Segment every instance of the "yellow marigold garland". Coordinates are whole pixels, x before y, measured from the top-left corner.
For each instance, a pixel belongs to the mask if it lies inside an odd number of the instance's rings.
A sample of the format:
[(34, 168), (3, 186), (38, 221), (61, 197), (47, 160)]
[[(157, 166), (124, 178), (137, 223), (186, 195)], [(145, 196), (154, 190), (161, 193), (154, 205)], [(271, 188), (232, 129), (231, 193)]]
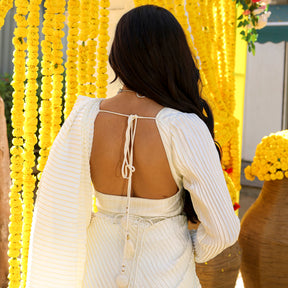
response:
[(33, 201), (36, 178), (33, 174), (33, 168), (35, 164), (34, 146), (38, 142), (35, 134), (37, 130), (38, 98), (36, 94), (38, 86), (37, 82), (38, 72), (38, 56), (39, 34), (39, 12), (41, 0), (31, 0), (29, 4), (28, 29), (27, 41), (28, 47), (28, 55), (27, 66), (28, 70), (27, 75), (27, 82), (25, 94), (25, 106), (24, 137), (25, 141), (24, 148), (23, 187), (23, 235), (22, 240), (23, 244), (22, 251), (21, 264), (22, 276), (21, 287), (25, 288), (26, 286), (27, 267), (29, 246), (30, 234), (32, 224), (33, 210)]
[[(224, 128), (227, 125), (221, 125), (222, 121), (217, 120), (226, 120), (228, 113), (226, 110), (225, 105), (221, 99), (217, 85), (217, 66), (216, 68), (217, 58), (215, 60), (211, 59), (213, 47), (212, 46), (214, 32), (213, 13), (213, 5), (202, 0), (198, 4), (193, 0), (188, 1), (186, 6), (189, 17), (188, 17), (194, 42), (195, 48), (192, 47), (192, 53), (200, 58), (199, 65), (202, 83), (202, 95), (208, 102), (214, 112), (214, 115), (216, 122), (215, 128), (216, 132), (216, 138), (222, 145), (224, 141), (223, 137), (227, 136), (225, 140), (227, 142), (229, 138), (229, 127)], [(207, 41), (208, 38), (211, 41)]]
[(227, 56), (226, 67), (227, 78), (225, 83), (227, 86), (223, 89), (227, 89), (227, 95), (229, 95), (229, 100), (227, 104), (226, 104), (228, 108), (229, 111), (234, 111), (236, 102), (235, 101), (235, 78), (234, 74), (235, 68), (235, 60), (236, 38), (235, 28), (236, 24), (236, 10), (234, 5), (228, 5), (227, 9), (224, 9), (225, 14), (226, 34), (226, 43), (225, 47)]
[(37, 167), (40, 172), (37, 177), (40, 179), (43, 170), (47, 161), (51, 145), (51, 134), (52, 112), (51, 98), (52, 96), (52, 73), (51, 64), (53, 59), (52, 52), (52, 43), (54, 35), (53, 23), (54, 15), (54, 9), (55, 1), (51, 0), (47, 0), (43, 3), (46, 9), (44, 16), (44, 19), (42, 32), (46, 38), (41, 42), (43, 56), (41, 64), (42, 68), (42, 83), (41, 90), (42, 88), (41, 97), (40, 118), (41, 123), (39, 136), (40, 156), (38, 160), (38, 165)]
[(87, 73), (88, 77), (87, 82), (88, 82), (87, 89), (87, 95), (91, 97), (95, 97), (96, 87), (95, 66), (96, 68), (96, 50), (97, 42), (96, 40), (98, 33), (99, 20), (98, 22), (99, 14), (99, 0), (90, 0), (90, 21), (89, 19), (90, 25), (90, 31), (89, 38), (90, 38), (87, 43), (88, 49), (88, 62)]
[(78, 84), (77, 79), (78, 71), (77, 67), (78, 51), (78, 46), (77, 42), (78, 40), (79, 26), (80, 4), (80, 0), (68, 0), (68, 26), (69, 28), (67, 40), (68, 40), (67, 58), (66, 67), (66, 85), (65, 106), (64, 115), (66, 119), (70, 113), (75, 102), (77, 97), (78, 91)]
[(161, 7), (165, 7), (165, 0), (152, 0), (154, 1), (151, 1), (151, 3), (148, 3), (154, 5)]
[(268, 136), (263, 137), (261, 141), (257, 146), (255, 155), (252, 162), (251, 166), (247, 166), (244, 171), (247, 179), (253, 181), (256, 175), (260, 181), (282, 180), (284, 177), (288, 178), (288, 130), (284, 130), (276, 133), (272, 133)]
[[(227, 43), (232, 43), (233, 30), (234, 24), (229, 22), (231, 19), (232, 5), (227, 9), (223, 0), (218, 2), (219, 6), (200, 0), (200, 6), (192, 0), (188, 1), (187, 8), (191, 27), (199, 34), (195, 35), (195, 43), (192, 44), (183, 1), (177, 0), (172, 10), (172, 1), (154, 1), (153, 4), (164, 6), (176, 14), (185, 31), (191, 49), (197, 53), (201, 61), (201, 73), (204, 84), (204, 90), (212, 108), (216, 108), (216, 131), (217, 138), (223, 145), (224, 154), (223, 161), (228, 170), (237, 166), (237, 161), (239, 153), (238, 145), (237, 130), (228, 130), (236, 124), (232, 116), (234, 104), (233, 62), (229, 61), (233, 58), (233, 45), (227, 49)], [(15, 72), (13, 86), (15, 90), (14, 95), (14, 107), (12, 111), (14, 134), (11, 164), (13, 183), (11, 190), (11, 218), (10, 231), (14, 226), (14, 235), (11, 231), (10, 239), (11, 243), (9, 248), (10, 264), (10, 287), (15, 287), (19, 281), (18, 274), (20, 275), (17, 246), (21, 238), (21, 225), (13, 225), (14, 221), (21, 221), (21, 199), (19, 195), (22, 183), (22, 154), (23, 136), (20, 106), (23, 110), (23, 74), (17, 72), (21, 71), (21, 67), (25, 67), (25, 31), (23, 17), (28, 2), (16, 0), (19, 8), (15, 17), (19, 29), (15, 31), (14, 43), (16, 48), (14, 54)], [(40, 147), (39, 171), (42, 171), (45, 165), (51, 144), (50, 132), (51, 122), (51, 110), (52, 73), (54, 86), (53, 101), (54, 119), (60, 119), (59, 115), (59, 98), (62, 82), (62, 60), (61, 43), (63, 19), (63, 3), (57, 3), (47, 0), (45, 4), (46, 9), (43, 31), (45, 39), (42, 43), (43, 52), (42, 71), (43, 76), (42, 89)], [(93, 95), (95, 91), (94, 82), (95, 53), (97, 30), (97, 17), (87, 17), (89, 1), (81, 1), (81, 28), (78, 65), (79, 71), (80, 94), (87, 94)], [(70, 36), (67, 53), (68, 57), (67, 68), (67, 91), (67, 105), (65, 109), (66, 118), (75, 102), (77, 91), (76, 70), (79, 9), (79, 1), (71, 0), (68, 3)], [(107, 43), (109, 39), (108, 30), (109, 0), (101, 0), (99, 39), (99, 45), (97, 57), (98, 64), (97, 93), (98, 97), (106, 97), (107, 76)], [(29, 222), (32, 218), (29, 209), (33, 209), (33, 202), (31, 202), (31, 194), (27, 194), (27, 203), (25, 203), (25, 191), (31, 189), (36, 180), (30, 177), (34, 161), (31, 151), (36, 141), (31, 136), (35, 127), (35, 119), (29, 127), (29, 120), (25, 121), (25, 140), (24, 189), (24, 202), (28, 214), (23, 213), (27, 220), (27, 232), (29, 228)], [(31, 44), (29, 48), (27, 99), (28, 103), (25, 109), (25, 116), (36, 116), (35, 107), (35, 98), (32, 97), (36, 86), (34, 77), (37, 72), (33, 67), (36, 48)], [(191, 19), (201, 18), (205, 13), (209, 19), (207, 26), (200, 25)], [(52, 140), (58, 132), (61, 124), (56, 121), (53, 125)], [(239, 178), (237, 174), (230, 171), (234, 184), (230, 180), (230, 186), (235, 188), (235, 179)], [(219, 63), (217, 69), (211, 69), (211, 59), (204, 56), (212, 54), (212, 62)], [(90, 13), (98, 13), (92, 8), (98, 6), (96, 0), (92, 0)], [(197, 14), (195, 18), (191, 14), (193, 4), (196, 11), (201, 11), (201, 17)], [(27, 261), (26, 255), (22, 262), (24, 275), (27, 268)], [(209, 33), (211, 41), (202, 41), (205, 37), (205, 33)], [(88, 41), (89, 27), (84, 17), (92, 24)], [(135, 6), (141, 5), (141, 0), (135, 0)], [(274, 169), (278, 173), (276, 178), (281, 176), (275, 165)], [(23, 256), (27, 254), (25, 248), (23, 243)], [(214, 17), (215, 11), (219, 14), (218, 18)], [(56, 26), (53, 32), (53, 18)], [(235, 200), (235, 193), (230, 197)], [(225, 132), (220, 129), (226, 126)], [(55, 9), (61, 9), (55, 14)], [(31, 31), (36, 32), (31, 25)], [(216, 32), (213, 39), (214, 27)], [(27, 237), (22, 241), (29, 241)], [(200, 42), (205, 43), (201, 47)]]
[(20, 254), (22, 227), (22, 202), (20, 194), (23, 182), (23, 174), (22, 170), (23, 164), (23, 138), (24, 132), (23, 127), (24, 117), (23, 113), (24, 103), (24, 81), (26, 80), (25, 71), (25, 61), (27, 45), (25, 39), (27, 36), (27, 22), (26, 17), (28, 10), (28, 0), (16, 0), (15, 3), (16, 9), (16, 13), (14, 17), (17, 25), (14, 31), (13, 43), (15, 48), (13, 61), (14, 65), (14, 72), (12, 85), (14, 89), (13, 96), (13, 107), (11, 111), (11, 115), (13, 131), (13, 146), (11, 149), (11, 171), (12, 185), (10, 191), (10, 202), (11, 212), (9, 228), (9, 250), (8, 248), (9, 264), (10, 264), (8, 277), (9, 281), (8, 288), (14, 288), (19, 287), (21, 277), (20, 274), (20, 262), (18, 258)]
[(226, 171), (224, 171), (224, 175), (228, 189), (230, 194), (231, 200), (233, 205), (238, 201), (236, 195), (237, 193), (234, 183), (229, 175)]
[(52, 79), (53, 79), (52, 105), (52, 119), (51, 134), (51, 138), (52, 144), (61, 127), (62, 103), (63, 74), (64, 68), (62, 64), (63, 60), (63, 53), (62, 51), (63, 47), (61, 39), (63, 38), (65, 34), (62, 30), (64, 28), (65, 14), (64, 16), (66, 1), (64, 0), (57, 0), (54, 6), (54, 11), (53, 28), (54, 28), (52, 44), (52, 64), (51, 68), (53, 75)]
[(87, 43), (89, 32), (89, 0), (81, 0), (80, 5), (80, 32), (79, 37), (80, 43), (78, 47), (79, 54), (78, 55), (78, 85), (79, 83), (78, 89), (79, 95), (81, 95), (85, 96), (86, 95), (87, 87), (86, 85), (87, 81), (87, 66), (88, 54)]
[[(175, 11), (175, 15), (177, 19), (181, 25), (186, 35), (187, 41), (192, 52), (193, 50), (193, 45), (191, 37), (191, 32), (190, 34), (189, 28), (188, 19), (186, 15), (186, 11), (184, 5), (184, 1), (182, 0), (175, 0), (175, 5), (174, 7)], [(193, 59), (197, 62), (197, 61), (195, 58)], [(196, 63), (197, 66), (198, 63)]]
[(240, 181), (241, 175), (241, 162), (239, 147), (240, 147), (239, 138), (239, 133), (238, 129), (239, 127), (239, 123), (237, 119), (237, 124), (235, 125), (233, 133), (230, 144), (230, 152), (232, 161), (232, 165), (231, 166), (233, 170), (232, 169), (231, 177), (235, 185), (235, 187), (239, 192), (241, 189)]
[(108, 73), (107, 75), (107, 62), (108, 58), (107, 51), (107, 47), (109, 39), (108, 32), (109, 14), (109, 10), (106, 8), (109, 8), (110, 4), (109, 0), (100, 0), (100, 5), (99, 34), (98, 38), (97, 61), (97, 66), (98, 64), (97, 73), (97, 79), (96, 83), (97, 89), (97, 97), (101, 98), (105, 98), (106, 97), (107, 87)]
[(169, 11), (174, 15), (175, 15), (175, 11), (174, 0), (166, 0), (164, 1), (164, 5), (163, 7)]
[(142, 0), (134, 0), (134, 3), (135, 7), (139, 7), (139, 6), (143, 5), (142, 2)]
[(234, 111), (235, 101), (234, 69), (235, 61), (235, 6), (233, 2), (229, 3), (222, 1), (208, 2), (204, 0), (197, 1), (188, 0), (186, 7), (189, 17), (188, 17), (191, 29), (194, 47), (192, 46), (192, 52), (200, 58), (199, 65), (202, 83), (202, 96), (207, 100), (211, 107), (214, 114), (215, 122), (215, 132), (216, 140), (220, 142), (223, 150), (223, 154), (222, 161), (223, 169), (229, 172), (229, 177), (233, 180), (234, 186), (233, 190), (235, 194), (233, 198), (237, 203), (237, 196), (240, 189), (240, 175), (239, 142), (238, 128), (239, 124), (233, 115)]
[(13, 0), (1, 0), (0, 3), (0, 30), (4, 24), (4, 20), (8, 12), (13, 6)]
[[(191, 31), (192, 39), (190, 48), (194, 58), (198, 56), (199, 58), (199, 54), (198, 49), (204, 49), (206, 45), (197, 45), (197, 42), (202, 42), (201, 40), (202, 34), (203, 36), (201, 29), (202, 31), (200, 12), (200, 6), (197, 2), (192, 0), (188, 0), (186, 3), (186, 10), (188, 13), (188, 20), (190, 27)], [(197, 63), (201, 74), (201, 63)], [(205, 52), (201, 54), (205, 55)], [(197, 46), (198, 48), (195, 47)], [(203, 79), (202, 75), (201, 76)]]
[[(217, 2), (208, 2), (204, 0), (196, 1), (190, 0), (186, 1), (186, 8), (183, 0), (172, 1), (168, 0), (164, 2), (161, 0), (152, 3), (164, 7), (176, 15), (177, 18), (186, 34), (187, 40), (195, 60), (200, 70), (202, 85), (202, 95), (209, 103), (214, 113), (215, 121), (215, 129), (216, 139), (222, 145), (223, 153), (222, 163), (226, 179), (229, 176), (229, 184), (233, 180), (233, 185), (227, 184), (234, 204), (235, 209), (239, 208), (237, 196), (240, 189), (240, 171), (239, 148), (238, 122), (233, 115), (235, 103), (234, 95), (235, 89), (234, 85), (235, 45), (235, 6), (232, 2), (228, 4), (222, 0)], [(135, 6), (145, 5), (152, 2), (144, 1), (134, 0)], [(186, 11), (188, 12), (189, 25), (187, 21)]]

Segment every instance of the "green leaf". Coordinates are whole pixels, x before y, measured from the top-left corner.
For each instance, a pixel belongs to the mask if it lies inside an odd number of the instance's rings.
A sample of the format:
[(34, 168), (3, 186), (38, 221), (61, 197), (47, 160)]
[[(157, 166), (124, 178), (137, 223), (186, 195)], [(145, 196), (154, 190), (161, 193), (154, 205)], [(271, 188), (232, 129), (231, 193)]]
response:
[(254, 42), (257, 40), (257, 36), (259, 35), (255, 34), (252, 34), (251, 37), (251, 41)]
[(243, 22), (243, 26), (245, 26), (249, 24), (249, 21), (248, 20), (244, 20)]

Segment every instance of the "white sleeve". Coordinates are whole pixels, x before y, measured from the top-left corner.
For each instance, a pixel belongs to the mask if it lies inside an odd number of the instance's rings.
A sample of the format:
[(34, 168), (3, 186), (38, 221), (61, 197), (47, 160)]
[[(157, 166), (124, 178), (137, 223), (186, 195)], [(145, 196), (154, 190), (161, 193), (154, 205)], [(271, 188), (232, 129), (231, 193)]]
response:
[(87, 146), (87, 136), (83, 132), (83, 120), (87, 112), (86, 107), (92, 105), (81, 98), (75, 105), (72, 111), (62, 127), (53, 144), (42, 176), (37, 194), (37, 198), (33, 216), (33, 220), (31, 232), (28, 263), (26, 288), (81, 288), (82, 284), (86, 260), (86, 251), (87, 231), (91, 216), (92, 208), (92, 194), (93, 190), (90, 179), (89, 162), (89, 146)]
[(215, 257), (226, 248), (232, 245), (237, 241), (240, 229), (240, 223), (238, 218), (235, 214), (230, 196), (226, 184), (218, 154), (214, 142), (206, 125), (197, 115), (188, 113), (182, 113), (173, 119), (171, 128), (172, 136), (172, 156), (176, 171), (182, 177), (183, 187), (190, 192), (191, 197), (194, 208), (201, 223), (195, 233), (192, 233), (192, 240), (195, 251), (195, 261), (199, 263), (205, 262)]

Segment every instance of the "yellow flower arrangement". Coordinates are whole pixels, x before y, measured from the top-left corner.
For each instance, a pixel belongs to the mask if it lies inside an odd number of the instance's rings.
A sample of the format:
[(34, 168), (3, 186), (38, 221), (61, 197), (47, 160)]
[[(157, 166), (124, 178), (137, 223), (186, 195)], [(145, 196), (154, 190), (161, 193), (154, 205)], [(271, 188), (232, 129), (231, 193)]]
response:
[(38, 100), (36, 94), (38, 86), (37, 84), (38, 68), (38, 52), (39, 38), (38, 27), (40, 22), (39, 19), (39, 12), (41, 0), (31, 0), (29, 4), (28, 29), (27, 41), (28, 47), (28, 59), (26, 64), (28, 69), (27, 78), (27, 82), (25, 92), (25, 107), (24, 114), (25, 118), (24, 125), (24, 137), (25, 141), (23, 177), (23, 193), (22, 195), (24, 204), (23, 207), (23, 229), (22, 246), (21, 268), (22, 276), (21, 287), (25, 288), (26, 284), (27, 268), (29, 246), (30, 232), (32, 224), (33, 208), (34, 208), (33, 201), (36, 178), (33, 174), (33, 168), (35, 165), (34, 147), (37, 142), (35, 134), (37, 130)]
[(0, 30), (4, 24), (4, 20), (8, 12), (13, 6), (13, 0), (1, 0), (0, 3)]
[(77, 97), (78, 91), (78, 84), (77, 79), (78, 71), (77, 67), (78, 51), (78, 43), (77, 45), (79, 29), (78, 28), (79, 24), (80, 6), (80, 0), (68, 0), (68, 27), (69, 27), (67, 39), (68, 41), (67, 57), (67, 61), (65, 65), (66, 67), (66, 85), (65, 106), (64, 115), (66, 119), (70, 113), (75, 102)]
[(174, 15), (175, 11), (174, 2), (173, 0), (164, 0), (164, 4), (163, 8), (164, 7)]
[(109, 8), (110, 4), (109, 0), (100, 0), (100, 6), (99, 33), (98, 38), (97, 61), (98, 66), (97, 71), (97, 79), (96, 83), (97, 89), (97, 97), (102, 98), (106, 98), (108, 76), (107, 71), (107, 62), (108, 58), (107, 51), (107, 47), (109, 39), (108, 32), (109, 14), (109, 10), (106, 8)]
[(241, 207), (240, 206), (238, 203), (237, 194), (237, 190), (234, 184), (234, 183), (229, 175), (226, 171), (224, 171), (224, 175), (226, 182), (227, 188), (228, 188), (231, 199), (234, 209), (235, 210), (236, 210)]
[(57, 0), (54, 6), (54, 11), (53, 26), (54, 30), (52, 44), (52, 56), (53, 60), (51, 64), (51, 68), (53, 75), (52, 79), (53, 81), (52, 104), (52, 114), (51, 137), (51, 141), (53, 142), (59, 131), (61, 126), (62, 104), (62, 98), (63, 76), (64, 68), (62, 62), (63, 53), (62, 51), (63, 47), (61, 39), (66, 34), (61, 30), (64, 28), (65, 14), (64, 16), (66, 1), (64, 0)]
[(98, 34), (99, 24), (99, 19), (98, 21), (99, 15), (99, 0), (91, 0), (90, 2), (90, 6), (89, 10), (90, 14), (90, 31), (89, 38), (90, 38), (87, 43), (88, 49), (88, 64), (87, 71), (88, 79), (87, 92), (88, 96), (93, 97), (95, 97), (96, 87), (95, 67), (96, 65), (96, 49), (97, 43), (96, 39)]
[(87, 42), (89, 34), (89, 11), (90, 1), (88, 0), (83, 0), (81, 1), (80, 2), (80, 32), (79, 37), (80, 43), (78, 46), (78, 52), (79, 50), (78, 59), (78, 85), (79, 83), (78, 89), (79, 95), (81, 95), (86, 96), (87, 86), (86, 87), (87, 79), (87, 71), (88, 51)]
[(24, 131), (23, 127), (24, 117), (23, 113), (24, 105), (24, 92), (25, 88), (24, 83), (26, 79), (25, 72), (25, 63), (27, 44), (24, 39), (27, 37), (27, 24), (26, 15), (28, 11), (28, 0), (15, 0), (16, 12), (15, 17), (16, 27), (14, 31), (13, 43), (15, 48), (13, 55), (14, 71), (12, 85), (14, 89), (13, 96), (13, 107), (11, 111), (11, 115), (13, 131), (13, 146), (10, 151), (12, 156), (10, 169), (11, 169), (12, 184), (9, 195), (10, 197), (10, 212), (11, 212), (9, 228), (9, 246), (8, 253), (10, 266), (8, 278), (9, 280), (9, 288), (14, 288), (19, 287), (21, 277), (20, 272), (20, 262), (18, 258), (22, 245), (21, 241), (22, 233), (22, 201), (20, 193), (22, 191), (23, 179), (23, 174), (22, 170), (23, 166), (23, 141)]
[(52, 42), (54, 38), (53, 20), (54, 18), (54, 7), (55, 3), (51, 0), (46, 0), (44, 3), (46, 10), (44, 19), (42, 32), (45, 36), (45, 38), (41, 43), (42, 50), (43, 56), (41, 64), (42, 68), (42, 83), (41, 90), (42, 88), (41, 97), (40, 116), (40, 133), (39, 137), (40, 155), (37, 167), (40, 172), (37, 177), (40, 179), (44, 168), (47, 161), (51, 145), (52, 107), (51, 101), (53, 88), (52, 83), (52, 70), (51, 64), (53, 59), (52, 52)]
[[(183, 0), (134, 0), (135, 6), (153, 4), (164, 7), (176, 15), (186, 34), (189, 44), (201, 73), (203, 97), (209, 102), (215, 117), (215, 134), (223, 149), (222, 165), (226, 181), (235, 210), (240, 207), (237, 202), (240, 188), (240, 169), (238, 123), (233, 115), (235, 106), (234, 90), (235, 12), (235, 3), (219, 0), (216, 5), (206, 1), (187, 0), (185, 5)], [(36, 95), (37, 85), (39, 6), (41, 0), (15, 0), (16, 11), (15, 20), (17, 24), (14, 34), (13, 43), (15, 47), (14, 55), (13, 98), (12, 121), (14, 139), (11, 151), (11, 176), (13, 180), (10, 195), (11, 212), (9, 229), (10, 233), (9, 240), (9, 288), (18, 288), (21, 280), (21, 288), (25, 288), (26, 282), (28, 251), (33, 209), (33, 192), (36, 180), (32, 173), (32, 169), (35, 165), (34, 146), (37, 140), (35, 134), (37, 126), (37, 99)], [(69, 114), (76, 100), (78, 94), (94, 97), (95, 89), (98, 97), (106, 97), (108, 75), (107, 74), (107, 53), (109, 13), (109, 0), (68, 0), (68, 25), (69, 29), (66, 70), (66, 84), (65, 119)], [(41, 127), (39, 136), (40, 156), (38, 163), (38, 170), (43, 172), (52, 142), (59, 130), (61, 119), (61, 95), (63, 75), (62, 54), (62, 44), (65, 0), (45, 0), (44, 4), (46, 8), (42, 32), (45, 37), (41, 44), (43, 56), (42, 65), (42, 86), (40, 114)], [(245, 169), (246, 176), (252, 178), (256, 176), (261, 180), (270, 180), (288, 178), (287, 130), (262, 139), (263, 145), (258, 145), (255, 158), (251, 166)], [(0, 0), (0, 29), (2, 26), (6, 13), (12, 6), (13, 0)], [(93, 210), (96, 211), (95, 198), (93, 198)], [(96, 58), (97, 60), (97, 80), (95, 76)], [(26, 62), (26, 51), (28, 43), (28, 58)], [(28, 4), (30, 13), (27, 22)], [(96, 52), (96, 37), (99, 45)], [(20, 194), (23, 190), (23, 204)], [(21, 266), (19, 259), (21, 246)], [(26, 96), (24, 108), (24, 92)], [(26, 89), (24, 83), (27, 77)]]
[(183, 0), (175, 0), (175, 8), (174, 6), (175, 11), (175, 15), (177, 19), (181, 25), (186, 35), (187, 41), (189, 46), (191, 50), (193, 50), (192, 48), (193, 44), (192, 43), (191, 34), (189, 30), (188, 19), (186, 15), (186, 12)]
[(276, 133), (273, 133), (268, 136), (264, 137), (261, 141), (257, 146), (255, 155), (252, 162), (251, 166), (247, 166), (244, 171), (247, 179), (253, 181), (256, 175), (260, 181), (282, 180), (284, 177), (288, 178), (288, 130), (284, 130)]
[(139, 6), (143, 5), (141, 0), (134, 0), (134, 3), (135, 7), (139, 7)]
[(229, 175), (233, 181), (235, 188), (235, 195), (238, 195), (240, 188), (240, 174), (239, 139), (238, 130), (239, 122), (233, 115), (235, 107), (235, 96), (234, 73), (235, 61), (234, 57), (235, 47), (235, 12), (235, 5), (232, 1), (228, 3), (222, 0), (217, 2), (217, 5), (204, 1), (197, 2), (188, 0), (186, 6), (190, 26), (193, 37), (193, 44), (191, 48), (192, 52), (198, 61), (202, 83), (202, 95), (208, 102), (213, 112), (215, 120), (215, 136), (217, 141), (221, 144), (223, 152), (222, 159), (222, 166), (224, 171), (229, 171)]

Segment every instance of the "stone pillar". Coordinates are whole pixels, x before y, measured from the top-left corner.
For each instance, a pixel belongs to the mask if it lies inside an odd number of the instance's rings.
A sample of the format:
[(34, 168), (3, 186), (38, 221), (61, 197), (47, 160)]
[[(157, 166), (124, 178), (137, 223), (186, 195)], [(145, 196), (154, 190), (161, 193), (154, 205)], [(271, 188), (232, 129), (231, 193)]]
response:
[(5, 108), (3, 99), (0, 96), (0, 288), (7, 287), (8, 281), (7, 282), (8, 268), (8, 257), (7, 253), (8, 249), (8, 233), (9, 235), (8, 227), (10, 211), (9, 202), (9, 191), (11, 182), (10, 175), (10, 171), (9, 167), (10, 163), (7, 135), (6, 120), (4, 110)]

